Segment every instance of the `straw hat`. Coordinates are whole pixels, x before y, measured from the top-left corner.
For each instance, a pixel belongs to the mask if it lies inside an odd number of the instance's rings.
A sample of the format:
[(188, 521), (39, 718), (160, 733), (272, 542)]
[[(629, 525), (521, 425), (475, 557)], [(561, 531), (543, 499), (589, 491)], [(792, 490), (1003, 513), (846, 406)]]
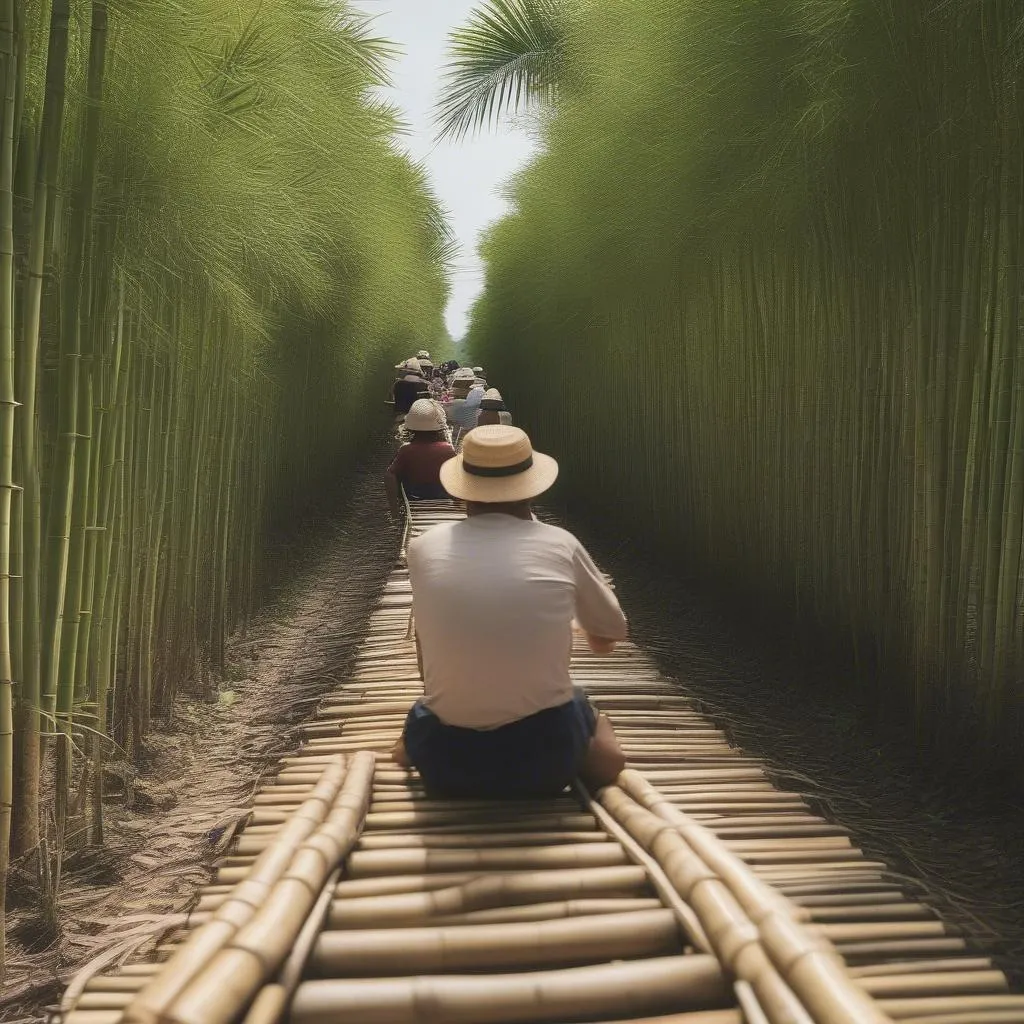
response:
[(458, 368), (453, 375), (453, 381), (458, 381), (462, 380), (471, 381), (475, 380), (475, 375), (472, 369), (468, 368)]
[(498, 389), (491, 388), (485, 391), (481, 401), (481, 409), (492, 411), (505, 411), (506, 409), (503, 399)]
[(444, 412), (437, 403), (429, 399), (417, 399), (412, 404), (405, 418), (404, 425), (408, 430), (429, 432), (443, 430), (446, 425)]
[(430, 355), (427, 350), (419, 350), (417, 354), (417, 358), (421, 360), (430, 360)]
[(553, 484), (558, 474), (558, 463), (550, 456), (534, 451), (526, 433), (519, 428), (501, 425), (490, 425), (477, 428), (466, 434), (460, 454), (444, 463), (440, 468), (441, 483), (450, 495), (467, 501), (489, 503), (525, 501), (542, 493)]

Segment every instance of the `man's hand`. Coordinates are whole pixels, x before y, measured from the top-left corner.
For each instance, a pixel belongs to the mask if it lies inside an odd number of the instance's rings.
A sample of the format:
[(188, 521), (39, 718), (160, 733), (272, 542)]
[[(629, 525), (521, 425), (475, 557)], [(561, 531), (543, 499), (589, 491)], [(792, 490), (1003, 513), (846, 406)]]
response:
[(588, 633), (585, 634), (588, 646), (593, 653), (601, 655), (611, 654), (616, 649), (617, 641), (592, 635)]
[(590, 634), (573, 618), (571, 628), (574, 633), (583, 636), (592, 652), (598, 654), (609, 654), (613, 652), (617, 644), (617, 641)]

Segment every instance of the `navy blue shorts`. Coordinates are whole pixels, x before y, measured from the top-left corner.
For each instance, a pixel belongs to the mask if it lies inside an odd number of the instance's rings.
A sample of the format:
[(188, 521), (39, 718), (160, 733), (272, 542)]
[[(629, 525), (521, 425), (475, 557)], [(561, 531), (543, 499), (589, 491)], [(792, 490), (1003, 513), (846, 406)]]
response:
[(409, 759), (418, 770), (429, 793), (447, 797), (521, 799), (557, 796), (575, 777), (596, 729), (596, 714), (582, 689), (575, 688), (573, 700), (493, 730), (478, 730), (446, 725), (418, 700), (407, 715), (403, 739)]

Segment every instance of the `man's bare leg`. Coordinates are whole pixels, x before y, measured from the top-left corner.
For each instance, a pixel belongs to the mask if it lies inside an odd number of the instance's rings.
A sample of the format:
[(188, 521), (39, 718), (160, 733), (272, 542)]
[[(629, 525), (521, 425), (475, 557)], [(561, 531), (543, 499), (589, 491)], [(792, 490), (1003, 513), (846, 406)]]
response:
[(614, 782), (625, 766), (626, 760), (610, 722), (604, 714), (598, 714), (596, 721), (594, 734), (579, 769), (579, 777), (589, 789), (595, 790)]

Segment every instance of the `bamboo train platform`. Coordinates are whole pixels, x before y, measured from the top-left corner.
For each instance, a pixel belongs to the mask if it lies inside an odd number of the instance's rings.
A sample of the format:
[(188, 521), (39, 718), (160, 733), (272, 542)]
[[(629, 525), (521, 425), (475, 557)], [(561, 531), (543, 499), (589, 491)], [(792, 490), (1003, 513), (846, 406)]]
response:
[[(150, 962), (134, 962), (74, 978), (61, 1005), (63, 1024), (491, 1024), (629, 1021), (635, 1024), (1024, 1024), (1024, 1003), (989, 959), (977, 955), (915, 895), (913, 883), (861, 853), (844, 829), (825, 820), (800, 794), (776, 788), (763, 765), (734, 748), (689, 695), (634, 644), (625, 642), (610, 656), (596, 656), (577, 642), (573, 675), (615, 726), (629, 761), (617, 784), (592, 798), (581, 788), (549, 801), (495, 802), (428, 799), (416, 775), (397, 768), (387, 758), (409, 706), (421, 690), (412, 636), (409, 576), (399, 564), (386, 584), (349, 677), (322, 700), (298, 748), (262, 781), (247, 818), (183, 926), (165, 936)], [(453, 502), (414, 505), (409, 524), (413, 534), (462, 514)]]

